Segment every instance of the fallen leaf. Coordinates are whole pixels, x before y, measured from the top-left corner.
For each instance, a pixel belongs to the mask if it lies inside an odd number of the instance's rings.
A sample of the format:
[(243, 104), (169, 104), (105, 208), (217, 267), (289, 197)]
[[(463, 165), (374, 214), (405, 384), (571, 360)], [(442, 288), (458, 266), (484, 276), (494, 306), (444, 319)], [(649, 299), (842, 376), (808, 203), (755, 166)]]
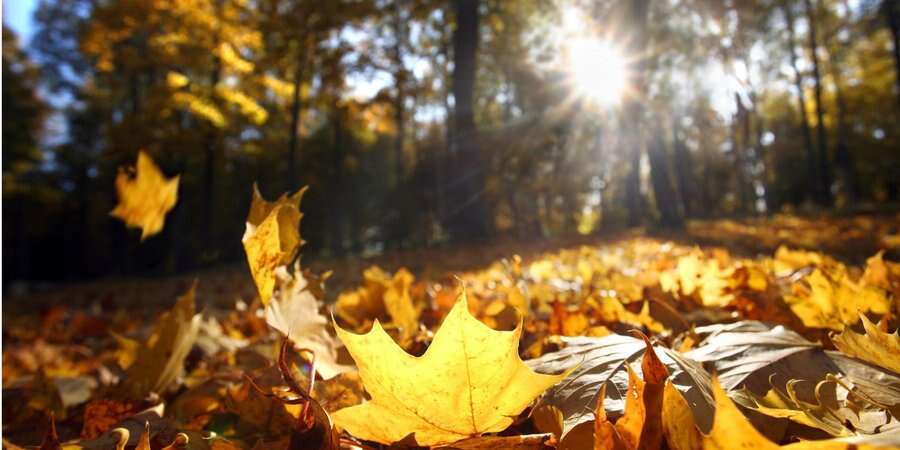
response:
[(308, 287), (298, 262), (294, 267), (293, 274), (289, 274), (284, 266), (276, 270), (276, 293), (265, 309), (265, 315), (268, 325), (288, 337), (297, 349), (307, 349), (315, 353), (316, 367), (325, 380), (353, 368), (337, 363), (337, 349), (340, 345), (339, 341), (328, 332), (328, 319), (319, 312), (319, 302)]
[(357, 289), (340, 294), (335, 305), (335, 314), (349, 325), (358, 330), (377, 320), (390, 319), (390, 323), (398, 328), (401, 347), (405, 347), (410, 343), (418, 328), (420, 310), (412, 303), (411, 288), (414, 278), (412, 274), (404, 268), (399, 269), (392, 276), (377, 266), (371, 266), (363, 272), (363, 286)]
[(798, 398), (811, 403), (815, 402), (815, 386), (829, 374), (833, 374), (852, 386), (854, 390), (894, 411), (900, 406), (900, 376), (891, 371), (884, 370), (834, 351), (825, 351), (820, 346), (781, 326), (772, 326), (752, 321), (744, 321), (731, 324), (700, 327), (695, 330), (698, 335), (705, 336), (697, 348), (686, 353), (687, 357), (710, 365), (718, 374), (723, 386), (730, 391), (742, 385), (759, 395), (764, 395), (773, 385), (782, 391), (790, 380), (801, 379), (810, 382), (797, 387)]
[(873, 434), (899, 427), (900, 423), (886, 410), (875, 405), (870, 405), (864, 409), (865, 399), (861, 398), (831, 379), (826, 379), (815, 385), (815, 401), (811, 402), (801, 399), (798, 394), (797, 386), (806, 382), (802, 380), (790, 380), (785, 387), (787, 391), (783, 392), (774, 387), (767, 392), (765, 396), (759, 396), (746, 388), (735, 392), (733, 399), (741, 405), (772, 417), (785, 418), (806, 426), (822, 430), (833, 436), (852, 436), (858, 434)]
[(257, 186), (254, 184), (252, 201), (242, 241), (253, 278), (263, 303), (267, 304), (272, 295), (276, 280), (275, 271), (278, 267), (289, 264), (294, 258), (302, 242), (299, 228), (302, 215), (300, 211), (300, 201), (307, 187), (301, 189), (292, 195), (284, 194), (275, 202), (269, 202), (262, 198)]
[(864, 334), (856, 333), (848, 327), (841, 334), (831, 337), (832, 342), (839, 350), (848, 355), (871, 363), (894, 372), (900, 375), (900, 335), (896, 329), (892, 335), (882, 331), (863, 314), (858, 314), (864, 329)]
[(636, 374), (629, 363), (625, 365), (628, 375), (628, 392), (626, 396), (624, 413), (614, 424), (607, 418), (603, 404), (605, 397), (606, 383), (601, 389), (596, 410), (594, 446), (594, 450), (617, 450), (657, 449), (661, 447), (663, 440), (662, 413), (663, 393), (668, 374), (666, 367), (659, 359), (648, 339), (644, 336), (646, 348), (642, 358), (641, 366), (643, 379)]
[(432, 344), (422, 357), (413, 357), (398, 347), (377, 321), (368, 334), (356, 335), (337, 327), (338, 334), (357, 363), (364, 384), (372, 399), (362, 404), (337, 411), (333, 416), (335, 424), (359, 438), (389, 444), (408, 438), (418, 445), (445, 444), (491, 432), (501, 431), (511, 424), (514, 418), (540, 394), (565, 376), (536, 374), (523, 364), (518, 354), (518, 343), (522, 330), (521, 326), (510, 332), (492, 330), (468, 313), (466, 296), (464, 292), (435, 334)]
[(202, 315), (195, 313), (195, 294), (197, 285), (195, 281), (189, 291), (181, 296), (171, 310), (165, 313), (159, 318), (151, 335), (138, 349), (134, 363), (128, 369), (123, 389), (131, 398), (137, 400), (142, 399), (151, 392), (162, 393), (171, 388), (182, 375), (184, 368), (184, 361), (192, 347), (197, 336)]
[[(583, 429), (595, 421), (594, 407), (598, 402), (598, 396), (603, 385), (609, 385), (603, 404), (610, 421), (618, 419), (625, 411), (628, 388), (628, 376), (625, 366), (630, 362), (635, 361), (645, 353), (646, 345), (642, 340), (615, 334), (597, 338), (575, 337), (561, 339), (566, 348), (527, 362), (529, 366), (539, 372), (558, 372), (564, 370), (574, 370), (565, 380), (552, 388), (541, 398), (538, 407), (551, 406), (560, 410), (564, 418), (560, 440), (560, 447), (573, 449), (590, 448), (590, 439), (585, 443)], [(697, 421), (709, 428), (712, 415), (712, 399), (708, 390), (709, 376), (699, 364), (685, 357), (676, 351), (662, 347), (653, 347), (670, 374), (674, 383), (689, 399), (690, 409)]]
[(129, 227), (142, 229), (141, 241), (158, 233), (163, 229), (166, 214), (176, 205), (178, 192), (179, 176), (169, 179), (165, 177), (151, 158), (143, 151), (139, 151), (137, 161), (136, 173), (133, 177), (124, 169), (119, 170), (115, 182), (119, 203), (109, 214), (120, 219)]
[(890, 302), (882, 289), (855, 282), (850, 279), (845, 270), (835, 270), (828, 273), (816, 268), (805, 280), (809, 285), (809, 290), (798, 288), (798, 293), (787, 296), (785, 300), (791, 309), (801, 320), (805, 326), (812, 328), (825, 328), (838, 331), (844, 329), (844, 324), (853, 322), (860, 313), (886, 314), (890, 308)]

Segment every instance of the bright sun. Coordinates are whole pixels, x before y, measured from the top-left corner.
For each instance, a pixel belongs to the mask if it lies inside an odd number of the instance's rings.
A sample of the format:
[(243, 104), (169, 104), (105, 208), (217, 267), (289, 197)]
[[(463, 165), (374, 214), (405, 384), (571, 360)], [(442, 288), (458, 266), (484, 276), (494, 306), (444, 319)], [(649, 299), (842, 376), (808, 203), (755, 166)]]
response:
[(588, 98), (597, 104), (607, 106), (617, 104), (623, 96), (628, 84), (628, 65), (622, 54), (610, 43), (600, 39), (592, 38), (576, 38), (567, 43), (569, 62), (569, 68), (573, 84), (578, 93)]

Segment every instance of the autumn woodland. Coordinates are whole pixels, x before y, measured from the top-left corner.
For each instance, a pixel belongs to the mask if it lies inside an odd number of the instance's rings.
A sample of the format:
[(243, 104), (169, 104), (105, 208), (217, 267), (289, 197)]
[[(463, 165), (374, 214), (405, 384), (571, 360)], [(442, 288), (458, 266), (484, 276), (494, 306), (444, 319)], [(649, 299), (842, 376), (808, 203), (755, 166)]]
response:
[(182, 450), (570, 449), (575, 450), (900, 449), (900, 0), (8, 0), (3, 3), (2, 65), (2, 445), (3, 449)]

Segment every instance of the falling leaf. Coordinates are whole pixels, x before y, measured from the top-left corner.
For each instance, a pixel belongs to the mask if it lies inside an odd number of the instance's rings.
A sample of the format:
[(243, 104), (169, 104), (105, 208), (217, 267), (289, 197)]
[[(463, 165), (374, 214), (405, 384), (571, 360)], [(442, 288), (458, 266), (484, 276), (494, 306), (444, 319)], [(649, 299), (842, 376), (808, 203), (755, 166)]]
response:
[(120, 219), (129, 227), (142, 229), (141, 240), (159, 233), (164, 227), (165, 216), (176, 205), (178, 190), (179, 176), (169, 179), (164, 176), (157, 165), (153, 161), (144, 151), (140, 151), (138, 155), (136, 173), (132, 177), (125, 169), (120, 169), (115, 181), (119, 204), (111, 211), (111, 215)]
[(335, 424), (359, 438), (390, 444), (408, 437), (418, 445), (438, 445), (505, 429), (521, 411), (546, 389), (562, 379), (564, 375), (543, 375), (532, 372), (518, 357), (518, 342), (522, 331), (521, 326), (510, 332), (493, 330), (481, 323), (468, 312), (466, 297), (463, 293), (436, 333), (432, 343), (423, 356), (414, 358), (397, 346), (377, 321), (368, 335), (355, 335), (338, 327), (338, 334), (359, 367), (360, 375), (372, 400), (362, 404), (337, 411), (333, 416)]
[(308, 349), (314, 353), (317, 371), (326, 379), (352, 368), (337, 363), (337, 348), (341, 343), (328, 332), (328, 319), (319, 312), (319, 303), (309, 288), (298, 263), (294, 265), (293, 275), (289, 275), (285, 267), (279, 267), (276, 271), (276, 293), (265, 309), (266, 322), (272, 327), (288, 337), (297, 349)]
[(892, 334), (882, 331), (863, 314), (858, 314), (865, 331), (863, 335), (855, 332), (848, 327), (840, 335), (832, 336), (831, 340), (838, 349), (849, 356), (855, 357), (900, 374), (900, 335), (896, 329)]
[(246, 228), (242, 240), (250, 269), (261, 299), (265, 305), (272, 296), (276, 282), (275, 270), (280, 266), (288, 265), (294, 258), (302, 242), (299, 228), (302, 215), (300, 211), (300, 201), (306, 189), (305, 187), (292, 195), (283, 194), (276, 202), (269, 202), (263, 199), (256, 185), (254, 184), (252, 201), (246, 224)]
[(181, 296), (171, 310), (165, 313), (159, 318), (152, 334), (139, 348), (136, 360), (128, 369), (124, 389), (132, 399), (142, 399), (151, 392), (162, 393), (171, 388), (182, 374), (184, 367), (184, 361), (192, 347), (198, 334), (201, 318), (201, 314), (195, 314), (195, 295), (197, 283), (195, 282), (188, 292)]
[(293, 260), (303, 242), (300, 236), (300, 219), (304, 216), (300, 211), (300, 200), (306, 190), (306, 186), (292, 195), (284, 194), (277, 200), (273, 202), (266, 201), (259, 192), (259, 188), (253, 184), (253, 199), (250, 205), (250, 211), (247, 215), (247, 226), (241, 241), (247, 254), (247, 262), (263, 304), (268, 303), (275, 288), (275, 269), (288, 264)]

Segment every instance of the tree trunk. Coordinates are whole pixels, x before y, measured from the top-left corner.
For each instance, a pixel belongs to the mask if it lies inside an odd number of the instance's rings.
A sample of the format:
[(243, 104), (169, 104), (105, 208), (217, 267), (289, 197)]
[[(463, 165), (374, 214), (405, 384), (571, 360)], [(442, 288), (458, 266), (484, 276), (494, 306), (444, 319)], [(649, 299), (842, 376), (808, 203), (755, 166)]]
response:
[(819, 178), (818, 185), (821, 205), (830, 206), (832, 202), (830, 188), (831, 184), (830, 165), (828, 155), (828, 149), (824, 119), (824, 106), (822, 98), (822, 87), (820, 65), (818, 54), (817, 18), (816, 9), (811, 0), (804, 0), (809, 29), (808, 33), (810, 50), (813, 67), (814, 88), (817, 124), (818, 158), (818, 172)]
[[(301, 50), (301, 54), (297, 59), (297, 66), (295, 70), (294, 77), (292, 98), (288, 158), (288, 182), (287, 191), (291, 192), (297, 189), (297, 181), (296, 161), (300, 136), (301, 104), (302, 78), (306, 52)], [(303, 48), (301, 43), (301, 49)]]
[[(627, 101), (624, 110), (629, 123), (626, 129), (628, 151), (632, 152), (630, 170), (626, 180), (626, 204), (628, 211), (628, 226), (639, 226), (643, 213), (643, 199), (641, 195), (640, 163), (644, 150), (644, 138), (641, 128), (643, 112), (643, 100), (635, 95)], [(627, 3), (626, 23), (630, 34), (630, 39), (633, 43), (629, 49), (632, 54), (646, 54), (648, 42), (646, 29), (649, 12), (649, 0), (632, 0)], [(635, 92), (642, 93), (647, 92), (646, 86), (646, 79), (643, 73), (647, 65), (643, 59), (636, 65), (632, 81)]]
[(884, 8), (888, 26), (892, 37), (892, 50), (895, 66), (896, 100), (899, 107), (900, 105), (900, 0), (884, 0), (882, 7)]
[(682, 218), (678, 210), (678, 204), (670, 173), (670, 168), (661, 127), (655, 127), (651, 143), (648, 147), (648, 153), (650, 165), (650, 175), (658, 210), (660, 214), (660, 225), (666, 228), (678, 228), (683, 225)]
[(695, 213), (694, 203), (695, 199), (695, 188), (693, 184), (692, 169), (693, 165), (690, 153), (684, 141), (678, 133), (678, 127), (673, 126), (673, 138), (675, 171), (678, 189), (678, 194), (680, 198), (684, 215), (687, 218), (692, 217)]
[[(220, 150), (219, 139), (219, 133), (214, 124), (210, 124), (205, 139), (204, 185), (203, 204), (203, 225), (202, 229), (204, 234), (202, 239), (204, 252), (213, 252), (216, 240), (216, 233), (214, 216), (216, 208), (215, 200), (216, 166)], [(212, 71), (210, 75), (210, 88), (213, 93), (212, 102), (218, 107), (215, 95), (215, 89), (221, 79), (222, 69), (222, 62), (219, 57), (214, 55)], [(221, 18), (221, 1), (215, 4), (217, 18)], [(217, 35), (214, 41), (217, 48), (220, 41), (217, 30)]]
[(782, 7), (785, 18), (789, 38), (790, 62), (792, 70), (794, 73), (794, 85), (798, 92), (798, 106), (801, 122), (801, 126), (807, 157), (807, 177), (811, 187), (810, 192), (814, 197), (818, 189), (817, 164), (814, 145), (813, 146), (811, 129), (806, 111), (806, 99), (802, 76), (798, 69), (797, 63), (795, 21), (791, 5), (785, 2)]
[(456, 28), (453, 34), (454, 66), (452, 77), (454, 101), (455, 125), (453, 151), (453, 173), (450, 187), (453, 206), (450, 216), (446, 218), (451, 234), (458, 239), (476, 239), (486, 237), (489, 232), (489, 213), (484, 194), (486, 157), (480, 152), (478, 134), (474, 119), (474, 93), (476, 77), (477, 48), (479, 43), (479, 8), (480, 0), (454, 0), (453, 5), (456, 17)]

